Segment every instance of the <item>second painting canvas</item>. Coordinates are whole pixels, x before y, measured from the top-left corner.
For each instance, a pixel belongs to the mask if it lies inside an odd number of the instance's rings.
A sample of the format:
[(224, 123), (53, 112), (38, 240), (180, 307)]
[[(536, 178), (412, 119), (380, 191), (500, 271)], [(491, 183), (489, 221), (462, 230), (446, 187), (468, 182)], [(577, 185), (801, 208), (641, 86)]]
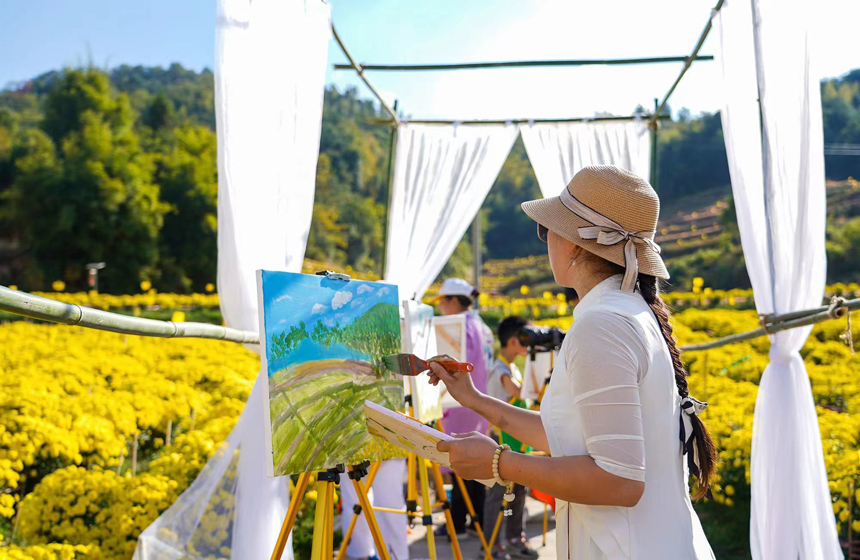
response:
[(399, 352), (401, 345), (397, 287), (391, 285), (353, 280), (347, 281), (320, 276), (261, 270), (257, 272), (264, 370), (267, 375), (268, 407), (267, 438), (271, 459), (268, 465), (270, 475), (278, 476), (331, 468), (340, 463), (351, 465), (366, 459), (376, 461), (401, 456), (403, 451), (367, 433), (363, 409), (366, 398), (391, 410), (402, 409), (403, 385), (401, 377), (387, 370), (381, 357)]

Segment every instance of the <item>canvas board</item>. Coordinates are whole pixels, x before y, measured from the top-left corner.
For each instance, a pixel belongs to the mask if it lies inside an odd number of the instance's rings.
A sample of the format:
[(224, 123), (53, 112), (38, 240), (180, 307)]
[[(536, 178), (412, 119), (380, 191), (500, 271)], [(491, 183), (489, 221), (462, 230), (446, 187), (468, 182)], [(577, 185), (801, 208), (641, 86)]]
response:
[(531, 355), (526, 356), (525, 370), (523, 373), (523, 380), (520, 392), (520, 398), (524, 400), (538, 400), (546, 379), (551, 373), (558, 355), (557, 351), (550, 352), (539, 352), (535, 354), (533, 360)]
[(265, 406), (267, 452), (271, 460), (266, 461), (269, 476), (279, 476), (326, 469), (341, 464), (351, 465), (366, 460), (376, 461), (402, 456), (400, 449), (372, 436), (367, 432), (363, 404), (367, 398), (392, 409), (403, 408), (403, 380), (383, 366), (382, 357), (399, 352), (401, 343), (397, 286), (356, 280), (344, 281), (320, 276), (262, 270), (257, 270), (263, 369), (267, 375)]
[[(428, 359), (438, 355), (435, 330), (432, 323), (434, 316), (434, 307), (412, 300), (403, 301), (405, 321), (404, 338), (404, 352), (411, 353), (423, 359)], [(413, 404), (413, 416), (422, 422), (427, 423), (440, 419), (444, 415), (441, 401), (442, 393), (442, 385), (433, 386), (429, 382), (429, 377), (425, 375), (407, 377)]]
[[(432, 322), (436, 337), (437, 351), (438, 355), (447, 355), (461, 362), (467, 361), (466, 336), (466, 317), (462, 314), (433, 317)], [(442, 409), (456, 408), (461, 406), (447, 391), (445, 387), (440, 382)]]

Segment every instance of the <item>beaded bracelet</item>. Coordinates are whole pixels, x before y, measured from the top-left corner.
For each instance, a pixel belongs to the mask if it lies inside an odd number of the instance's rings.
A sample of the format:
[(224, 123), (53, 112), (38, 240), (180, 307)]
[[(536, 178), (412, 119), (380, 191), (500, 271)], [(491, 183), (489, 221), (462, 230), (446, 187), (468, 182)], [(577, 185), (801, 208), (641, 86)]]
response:
[(495, 451), (493, 461), (493, 475), (496, 483), (505, 487), (506, 492), (503, 497), (504, 505), (505, 506), (504, 513), (505, 517), (513, 515), (510, 505), (515, 498), (513, 491), (513, 482), (503, 480), (499, 473), (499, 465), (500, 457), (502, 452), (511, 450), (510, 446), (506, 444), (501, 444)]

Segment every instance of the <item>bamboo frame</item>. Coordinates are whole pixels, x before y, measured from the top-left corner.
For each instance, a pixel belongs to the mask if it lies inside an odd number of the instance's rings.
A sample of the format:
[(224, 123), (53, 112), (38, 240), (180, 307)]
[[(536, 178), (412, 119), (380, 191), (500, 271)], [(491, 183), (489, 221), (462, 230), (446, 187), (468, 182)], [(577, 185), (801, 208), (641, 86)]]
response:
[[(647, 120), (654, 120), (653, 115), (647, 114), (640, 115), (620, 116), (602, 116), (545, 119), (525, 119), (521, 118), (504, 120), (456, 120), (434, 119), (402, 119), (400, 124), (445, 124), (470, 125), (470, 126), (479, 125), (534, 124), (584, 122), (629, 121), (638, 119)], [(381, 119), (380, 120), (370, 121), (374, 124), (393, 124), (392, 121)], [(657, 120), (670, 120), (670, 115), (662, 115), (657, 117)]]
[(709, 342), (679, 347), (680, 352), (688, 352), (708, 350), (739, 342), (761, 337), (773, 333), (814, 324), (843, 317), (851, 311), (860, 309), (860, 299), (852, 299), (834, 307), (832, 311), (830, 307), (815, 308), (810, 310), (787, 313), (783, 315), (764, 316), (765, 327), (742, 333), (727, 336)]
[[(511, 61), (464, 63), (418, 64), (405, 65), (369, 64), (358, 64), (359, 71), (396, 71), (400, 72), (419, 71), (435, 71), (468, 70), (502, 68), (543, 67), (564, 67), (606, 65), (635, 65), (661, 63), (683, 62), (689, 64), (696, 60), (708, 61), (713, 59), (712, 55), (681, 56), (611, 59), (583, 59), (561, 60)], [(333, 64), (334, 70), (347, 70), (355, 68), (350, 64)]]
[(365, 84), (380, 103), (382, 107), (390, 115), (396, 126), (400, 124), (399, 119), (395, 111), (385, 102), (381, 96), (363, 74), (363, 69), (357, 64), (352, 56), (347, 49), (336, 30), (333, 23), (331, 27), (333, 36), (345, 56), (346, 56), (350, 63), (348, 67), (354, 69), (359, 77)]
[(62, 302), (29, 294), (0, 286), (0, 310), (44, 321), (82, 326), (117, 333), (166, 338), (200, 338), (221, 340), (249, 344), (259, 344), (259, 337), (257, 333), (239, 330), (217, 325), (201, 323), (164, 321), (128, 316)]
[[(691, 54), (687, 59), (678, 77), (665, 95), (655, 111), (655, 117), (660, 114), (667, 104), (670, 97), (677, 87), (683, 77), (689, 69), (693, 61), (697, 59), (699, 50), (700, 50), (712, 27), (712, 16), (721, 9), (723, 4), (724, 0), (718, 0), (709, 17), (707, 23), (702, 32)], [(656, 122), (656, 118), (652, 117), (652, 122)]]

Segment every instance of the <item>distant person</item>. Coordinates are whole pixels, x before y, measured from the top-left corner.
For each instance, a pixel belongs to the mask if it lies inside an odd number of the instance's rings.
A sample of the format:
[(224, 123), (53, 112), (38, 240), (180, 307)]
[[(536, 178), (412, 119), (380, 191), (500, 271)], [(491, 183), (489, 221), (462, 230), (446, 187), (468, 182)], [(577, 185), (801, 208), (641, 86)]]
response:
[[(487, 347), (493, 348), (492, 331), (489, 332), (490, 340), (486, 341), (486, 326), (477, 314), (470, 311), (479, 293), (467, 281), (457, 278), (449, 278), (444, 281), (437, 297), (437, 304), (441, 315), (446, 316), (462, 314), (466, 316), (466, 352), (465, 361), (473, 363), (474, 369), (470, 376), (477, 390), (483, 393), (486, 389), (487, 361)], [(470, 519), (467, 527), (468, 511), (458, 484), (453, 483), (451, 511), (455, 529), (458, 535), (464, 535), (468, 531), (474, 533), (476, 521), (486, 530), (482, 517), (485, 497), (485, 488), (481, 483), (466, 479), (464, 483), (475, 511), (477, 519)], [(489, 423), (477, 413), (467, 408), (456, 407), (447, 409), (444, 413), (442, 423), (446, 433), (467, 433), (473, 431), (486, 433)], [(436, 533), (440, 535), (447, 535), (445, 528), (441, 526)]]
[[(514, 361), (517, 357), (526, 355), (528, 350), (526, 346), (522, 345), (518, 337), (520, 330), (528, 324), (524, 318), (517, 316), (510, 316), (500, 321), (497, 331), (501, 351), (487, 374), (487, 394), (505, 402), (509, 402), (521, 408), (525, 407), (525, 403), (520, 398), (520, 391), (522, 384), (522, 375)], [(530, 559), (539, 557), (537, 553), (530, 547), (525, 535), (524, 516), (526, 488), (519, 484), (514, 484), (514, 500), (510, 505), (512, 514), (508, 517), (503, 517), (503, 522), (506, 526), (504, 542), (499, 532), (497, 548), (493, 552), (494, 556), (506, 554), (513, 558)], [(497, 484), (486, 491), (483, 517), (487, 524), (487, 535), (491, 534), (495, 523), (501, 510), (505, 488)], [(525, 451), (523, 444), (507, 433), (494, 427), (491, 436), (496, 441), (509, 445), (513, 451)]]
[(706, 496), (715, 473), (716, 453), (712, 439), (699, 416), (707, 405), (689, 396), (686, 371), (672, 332), (669, 310), (660, 297), (660, 281), (669, 276), (654, 239), (661, 201), (646, 180), (615, 166), (590, 166), (579, 171), (559, 196), (523, 203), (524, 212), (537, 222), (539, 239), (547, 243), (551, 268), (557, 284), (575, 289), (579, 297), (573, 324), (567, 333), (539, 412), (514, 407), (477, 391), (470, 375), (453, 375), (437, 364), (431, 364), (431, 383), (444, 382), (451, 395), (495, 425), (533, 447), (551, 454), (545, 458), (502, 449), (489, 437), (476, 432), (438, 443), (439, 451), (448, 452), (453, 469), (464, 478), (511, 481), (556, 497), (556, 558), (600, 560), (619, 559), (661, 559), (710, 560), (715, 557), (690, 500), (689, 475), (697, 478), (696, 497)]

